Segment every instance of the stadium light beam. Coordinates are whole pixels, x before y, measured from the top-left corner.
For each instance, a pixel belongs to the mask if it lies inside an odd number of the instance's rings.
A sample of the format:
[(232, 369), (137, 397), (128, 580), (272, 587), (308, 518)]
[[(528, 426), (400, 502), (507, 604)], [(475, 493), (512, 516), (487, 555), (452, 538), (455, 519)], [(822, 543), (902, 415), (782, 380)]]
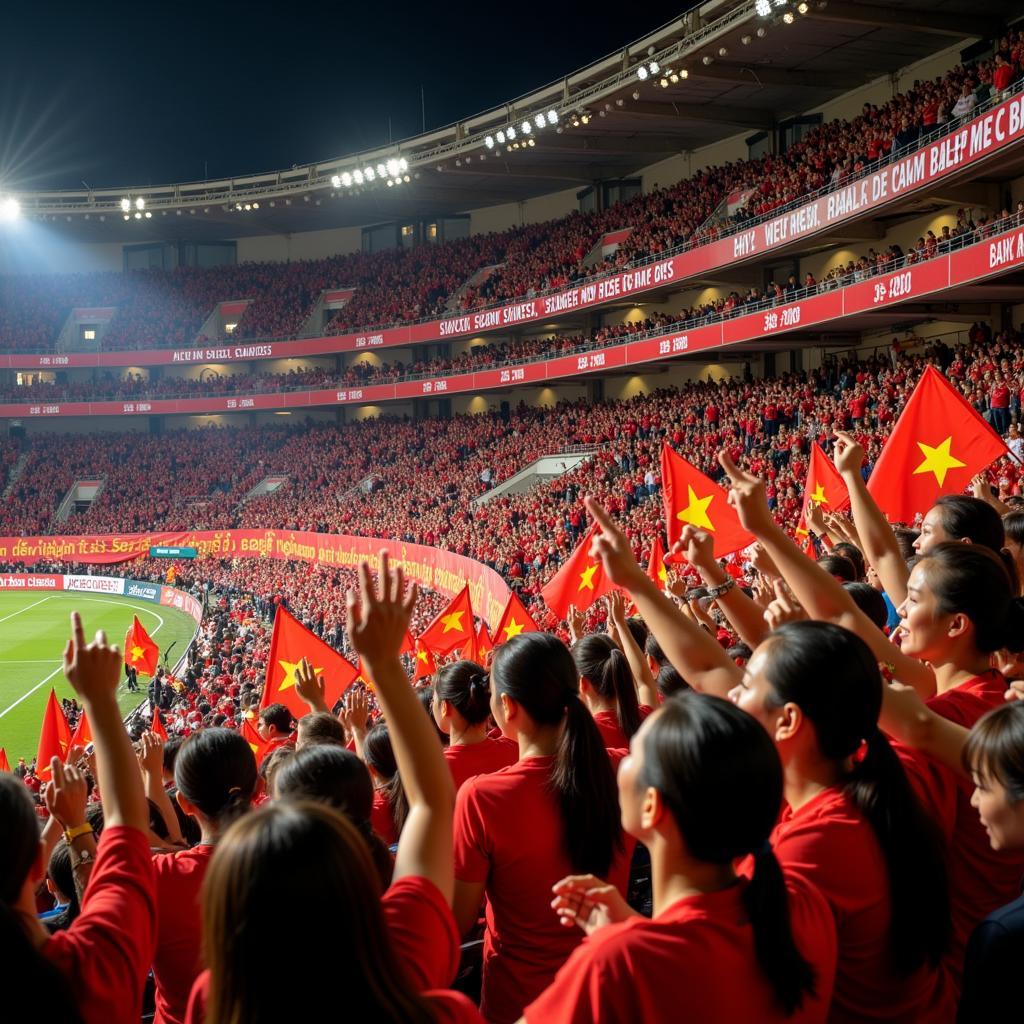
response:
[(13, 195), (0, 199), (0, 222), (9, 223), (13, 222), (19, 218), (21, 211), (20, 203)]

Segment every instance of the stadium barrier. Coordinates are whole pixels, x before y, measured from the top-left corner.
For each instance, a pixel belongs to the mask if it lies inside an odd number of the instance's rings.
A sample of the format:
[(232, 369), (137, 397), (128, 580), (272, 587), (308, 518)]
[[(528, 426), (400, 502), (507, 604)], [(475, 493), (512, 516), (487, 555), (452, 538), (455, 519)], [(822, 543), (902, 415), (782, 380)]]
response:
[[(498, 622), (510, 594), (508, 585), (495, 570), (470, 558), (428, 546), (374, 538), (281, 530), (225, 530), (146, 534), (0, 537), (0, 560), (21, 562), (27, 565), (49, 560), (112, 565), (148, 555), (151, 545), (194, 546), (201, 555), (228, 558), (261, 557), (351, 568), (366, 560), (375, 571), (379, 565), (379, 551), (387, 550), (393, 566), (400, 564), (407, 578), (446, 596), (453, 596), (468, 584), (474, 610), (491, 626)], [(41, 574), (34, 579), (54, 581), (43, 585), (16, 582), (29, 579), (32, 574), (1, 574), (0, 589), (90, 589), (122, 584), (122, 590), (102, 591), (136, 596), (180, 609), (201, 617), (201, 609), (195, 599), (176, 588), (137, 581), (86, 575), (62, 576)], [(159, 597), (127, 592), (131, 588), (159, 588)]]

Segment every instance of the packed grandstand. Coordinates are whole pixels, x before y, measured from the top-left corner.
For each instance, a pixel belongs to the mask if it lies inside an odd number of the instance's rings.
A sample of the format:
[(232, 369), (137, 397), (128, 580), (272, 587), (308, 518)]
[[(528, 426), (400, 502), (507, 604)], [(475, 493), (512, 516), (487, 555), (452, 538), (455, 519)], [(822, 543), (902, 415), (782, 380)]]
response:
[[(385, 154), (355, 154), (225, 199), (218, 184), (0, 196), (0, 350), (0, 592), (100, 591), (189, 611), (196, 632), (173, 656), (135, 620), (125, 640), (93, 633), (83, 602), (49, 676), (0, 710), (0, 962), (9, 993), (48, 999), (48, 1020), (247, 1024), (298, 1012), (311, 1019), (478, 1022), (991, 1021), (1016, 1005), (1015, 968), (1024, 952), (1024, 138), (1024, 14), (999, 5), (744, 1), (703, 5), (551, 91), (464, 122), (443, 145), (425, 135)], [(351, 201), (350, 219), (260, 235), (260, 204), (288, 217), (296, 209)], [(465, 168), (501, 158), (524, 167), (511, 213)], [(55, 266), (26, 259), (31, 230), (76, 219)], [(390, 192), (421, 188), (423, 216), (380, 225)], [(4, 726), (38, 701), (39, 746), (16, 748)], [(652, 162), (639, 126), (665, 117), (675, 156)], [(547, 195), (549, 143), (567, 177), (593, 186)], [(565, 138), (619, 120), (623, 142), (595, 132), (577, 152)], [(620, 161), (605, 182), (593, 176), (593, 148)], [(432, 201), (425, 179), (441, 173), (458, 198)], [(0, 619), (0, 658), (17, 629), (21, 608)], [(681, 92), (705, 76), (706, 112)]]

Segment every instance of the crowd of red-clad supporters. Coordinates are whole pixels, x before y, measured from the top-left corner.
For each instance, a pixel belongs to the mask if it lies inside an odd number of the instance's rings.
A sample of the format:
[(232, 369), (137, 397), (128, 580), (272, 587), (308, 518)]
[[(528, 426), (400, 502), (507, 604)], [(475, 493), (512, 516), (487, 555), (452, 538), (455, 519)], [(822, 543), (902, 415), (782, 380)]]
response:
[[(993, 59), (956, 67), (933, 81), (919, 82), (881, 107), (868, 104), (853, 122), (834, 121), (819, 126), (783, 153), (706, 169), (695, 176), (597, 212), (573, 214), (561, 220), (434, 245), (281, 264), (253, 264), (205, 269), (0, 278), (0, 349), (23, 351), (51, 350), (72, 307), (118, 307), (102, 345), (110, 350), (185, 346), (198, 341), (203, 323), (221, 300), (252, 299), (232, 336), (236, 338), (288, 337), (302, 332), (323, 290), (354, 287), (352, 299), (326, 323), (326, 333), (397, 323), (494, 302), (527, 297), (614, 270), (665, 251), (705, 242), (819, 188), (837, 185), (954, 119), (970, 116), (977, 105), (1005, 92), (1021, 75), (1022, 41), (1013, 31), (1000, 41)], [(588, 263), (587, 257), (606, 232), (631, 227), (630, 235), (609, 258)], [(727, 195), (751, 193), (743, 208), (729, 217), (718, 212)], [(476, 288), (463, 287), (479, 269), (496, 266)]]

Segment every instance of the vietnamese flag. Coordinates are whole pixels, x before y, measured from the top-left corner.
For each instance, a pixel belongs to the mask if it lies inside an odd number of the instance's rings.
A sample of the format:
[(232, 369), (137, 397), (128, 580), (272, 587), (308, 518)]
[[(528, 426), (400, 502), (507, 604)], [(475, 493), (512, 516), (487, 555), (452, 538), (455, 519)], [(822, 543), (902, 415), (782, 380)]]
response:
[(243, 718), (241, 725), (240, 732), (250, 747), (258, 767), (271, 748), (271, 743), (263, 740), (253, 723), (255, 716), (251, 718)]
[(1005, 443), (953, 386), (932, 366), (928, 365), (885, 444), (868, 482), (868, 489), (883, 511), (894, 521), (912, 523), (918, 513), (924, 514), (942, 494), (963, 492), (973, 477), (1007, 452)]
[(310, 711), (296, 690), (296, 672), (303, 657), (308, 659), (316, 674), (324, 679), (324, 694), (328, 707), (333, 707), (342, 694), (358, 678), (358, 672), (349, 661), (304, 626), (282, 606), (276, 612), (260, 710), (279, 702), (291, 711), (297, 719)]
[(136, 615), (134, 616), (132, 625), (127, 632), (125, 640), (125, 662), (135, 668), (140, 675), (154, 676), (157, 668), (159, 656), (159, 649), (157, 645), (150, 637)]
[(94, 741), (84, 708), (80, 713), (75, 730), (72, 736), (70, 746), (73, 747), (79, 746), (84, 748)]
[(403, 639), (402, 644), (399, 650), (399, 655), (406, 655), (413, 656), (415, 653), (415, 642), (411, 633), (407, 630)]
[(665, 560), (665, 553), (659, 532), (655, 537), (652, 545), (647, 568), (647, 575), (663, 592), (667, 589), (668, 577), (668, 572)]
[(11, 771), (11, 769), (5, 748), (0, 747), (0, 771), (9, 772)]
[(419, 642), (430, 649), (435, 655), (445, 655), (471, 641), (475, 644), (475, 632), (468, 583), (439, 615), (432, 621), (420, 635)]
[(168, 741), (169, 737), (163, 722), (158, 708), (154, 708), (150, 726), (150, 730), (153, 734), (161, 737), (165, 743)]
[(506, 605), (494, 634), (494, 645), (499, 646), (513, 637), (525, 632), (541, 632), (540, 628), (529, 613), (515, 591), (511, 591)]
[[(664, 511), (670, 548), (678, 541), (685, 526), (689, 524), (706, 531), (712, 536), (714, 558), (721, 558), (754, 543), (755, 537), (743, 528), (734, 509), (728, 505), (726, 492), (667, 445), (663, 444), (661, 455), (661, 471), (663, 482)], [(676, 555), (671, 561), (684, 561), (684, 557)]]
[(40, 778), (49, 777), (51, 772), (50, 766), (51, 758), (55, 756), (64, 762), (71, 744), (71, 732), (61, 706), (56, 697), (55, 691), (51, 689), (42, 724), (36, 761), (36, 775)]
[(433, 653), (417, 639), (416, 643), (415, 662), (414, 682), (432, 676), (437, 670), (437, 665)]
[(595, 523), (552, 579), (542, 588), (541, 595), (548, 607), (561, 620), (566, 620), (570, 606), (574, 606), (583, 612), (601, 597), (616, 588), (607, 577), (601, 562), (591, 557), (590, 550), (594, 536), (599, 531)]
[[(811, 451), (803, 498), (803, 503), (812, 502), (830, 512), (839, 512), (847, 510), (850, 506), (850, 497), (846, 486), (835, 466), (816, 442), (811, 444)], [(797, 533), (803, 536), (808, 535), (804, 511), (801, 512)]]

